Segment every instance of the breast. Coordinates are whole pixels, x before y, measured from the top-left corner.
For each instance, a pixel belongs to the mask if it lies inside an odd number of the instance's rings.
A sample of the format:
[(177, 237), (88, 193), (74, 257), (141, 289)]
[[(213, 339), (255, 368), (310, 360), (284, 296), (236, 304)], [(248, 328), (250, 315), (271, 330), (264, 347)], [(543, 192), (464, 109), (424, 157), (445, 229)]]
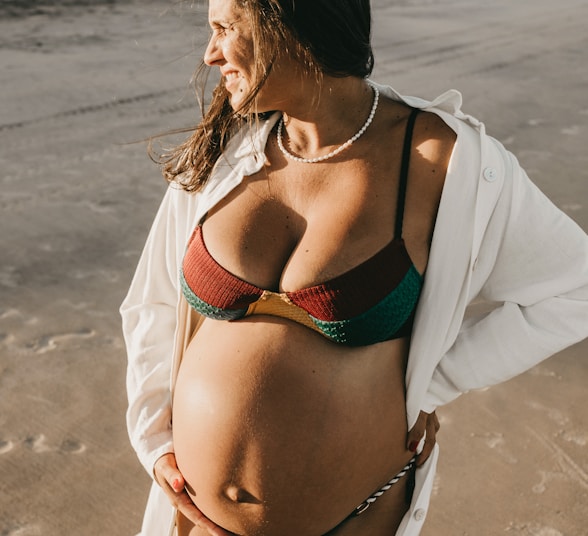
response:
[(225, 528), (239, 534), (256, 534), (264, 527), (272, 527), (276, 534), (325, 533), (391, 477), (406, 460), (406, 422), (403, 375), (407, 344), (405, 340), (395, 340), (359, 348), (351, 348), (336, 344), (303, 326), (282, 318), (256, 316), (233, 322), (206, 320), (187, 349), (177, 379), (173, 407), (173, 435), (178, 466), (186, 479), (195, 502), (204, 513)]

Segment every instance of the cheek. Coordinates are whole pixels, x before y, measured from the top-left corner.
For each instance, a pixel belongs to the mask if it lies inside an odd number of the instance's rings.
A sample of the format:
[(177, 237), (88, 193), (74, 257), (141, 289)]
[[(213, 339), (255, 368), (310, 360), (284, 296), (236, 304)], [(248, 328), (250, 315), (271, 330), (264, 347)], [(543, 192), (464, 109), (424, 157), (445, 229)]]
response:
[(233, 55), (235, 59), (244, 71), (245, 70), (252, 72), (254, 67), (254, 61), (253, 46), (250, 40), (238, 37), (232, 42)]

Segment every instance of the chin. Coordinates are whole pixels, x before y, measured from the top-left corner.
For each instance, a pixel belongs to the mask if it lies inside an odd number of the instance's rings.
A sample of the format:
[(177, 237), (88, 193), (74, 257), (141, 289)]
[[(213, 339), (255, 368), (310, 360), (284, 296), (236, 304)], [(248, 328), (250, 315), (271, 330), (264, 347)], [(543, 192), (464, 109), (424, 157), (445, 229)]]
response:
[(245, 101), (244, 97), (245, 93), (237, 92), (237, 94), (230, 93), (229, 102), (231, 106), (235, 112), (238, 112), (245, 102)]

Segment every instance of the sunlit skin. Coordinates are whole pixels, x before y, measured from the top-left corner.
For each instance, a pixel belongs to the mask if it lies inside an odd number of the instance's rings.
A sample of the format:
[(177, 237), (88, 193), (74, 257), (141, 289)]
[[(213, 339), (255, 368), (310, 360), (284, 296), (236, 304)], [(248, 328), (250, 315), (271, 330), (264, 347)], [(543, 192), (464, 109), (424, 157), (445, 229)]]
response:
[[(246, 96), (255, 85), (254, 62), (254, 50), (250, 25), (245, 13), (234, 6), (232, 2), (213, 2), (209, 2), (209, 22), (211, 30), (211, 36), (204, 55), (204, 61), (208, 66), (218, 68), (227, 90), (231, 94), (230, 103), (236, 111), (240, 110)], [(291, 96), (299, 91), (303, 79), (299, 77), (300, 70), (296, 62), (282, 55), (271, 67), (272, 84), (266, 83), (256, 98), (255, 109), (257, 113), (278, 109), (291, 100)], [(308, 103), (301, 103), (302, 107), (308, 107)]]
[[(299, 324), (277, 317), (257, 316), (233, 322), (206, 319), (185, 352), (174, 394), (173, 423), (175, 454), (162, 457), (154, 467), (157, 478), (182, 513), (179, 535), (231, 534), (274, 536), (304, 535), (375, 536), (394, 534), (406, 509), (404, 479), (383, 495), (366, 513), (335, 528), (355, 507), (401, 469), (414, 454), (407, 447), (427, 431), (428, 442), (418, 462), (426, 460), (435, 438), (436, 416), (423, 414), (410, 434), (406, 422), (404, 377), (410, 341), (402, 338), (364, 347), (347, 347), (332, 342)], [(228, 271), (264, 289), (295, 290), (326, 281), (371, 257), (392, 240), (401, 153), (409, 108), (382, 96), (374, 121), (362, 138), (338, 156), (320, 164), (307, 165), (286, 160), (277, 147), (274, 131), (266, 147), (267, 165), (236, 188), (209, 212), (202, 231), (209, 253)], [(374, 94), (366, 81), (355, 77), (333, 78), (326, 76), (321, 89), (290, 60), (279, 58), (255, 103), (257, 111), (282, 110), (286, 118), (285, 142), (291, 151), (307, 158), (325, 154), (348, 139), (365, 122)], [(418, 271), (425, 273), (435, 216), (456, 135), (434, 114), (420, 113), (415, 129), (403, 228), (405, 245)], [(251, 32), (246, 14), (229, 1), (209, 1), (209, 18), (212, 34), (204, 61), (221, 72), (234, 109), (238, 110), (253, 83)]]

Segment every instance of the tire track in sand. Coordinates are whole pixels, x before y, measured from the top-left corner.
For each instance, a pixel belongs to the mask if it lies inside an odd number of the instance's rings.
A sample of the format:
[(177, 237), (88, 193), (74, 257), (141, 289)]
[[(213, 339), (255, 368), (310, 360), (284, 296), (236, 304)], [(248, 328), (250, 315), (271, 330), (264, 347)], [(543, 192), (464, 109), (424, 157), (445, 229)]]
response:
[[(160, 91), (131, 96), (96, 104), (92, 104), (58, 112), (57, 113), (36, 118), (10, 123), (0, 124), (0, 132), (12, 130), (35, 125), (42, 122), (76, 116), (102, 112), (107, 110), (114, 109), (148, 100), (161, 98), (181, 92), (185, 92), (184, 88), (173, 88)], [(149, 113), (171, 113), (196, 106), (194, 101), (186, 99), (175, 104), (157, 108)], [(141, 115), (146, 115), (144, 111)]]
[[(511, 64), (531, 60), (553, 52), (554, 47), (558, 48), (581, 45), (576, 36), (584, 34), (585, 20), (588, 15), (587, 5), (579, 5), (563, 10), (559, 8), (542, 11), (519, 22), (509, 21), (507, 26), (502, 20), (485, 21), (481, 24), (469, 25), (459, 34), (445, 32), (426, 36), (419, 36), (419, 39), (385, 43), (383, 48), (394, 48), (400, 51), (392, 54), (393, 60), (388, 67), (379, 72), (386, 76), (403, 73), (411, 70), (444, 65), (448, 62), (464, 64), (466, 71), (454, 73), (454, 77), (469, 76), (506, 67)], [(480, 57), (480, 61), (473, 63), (479, 65), (473, 69), (469, 69), (473, 62), (463, 60), (473, 56)], [(509, 55), (501, 56), (500, 50), (508, 51)], [(586, 17), (581, 15), (580, 10), (586, 11)], [(517, 51), (517, 55), (512, 55), (513, 50)], [(406, 47), (406, 52), (401, 51)]]

